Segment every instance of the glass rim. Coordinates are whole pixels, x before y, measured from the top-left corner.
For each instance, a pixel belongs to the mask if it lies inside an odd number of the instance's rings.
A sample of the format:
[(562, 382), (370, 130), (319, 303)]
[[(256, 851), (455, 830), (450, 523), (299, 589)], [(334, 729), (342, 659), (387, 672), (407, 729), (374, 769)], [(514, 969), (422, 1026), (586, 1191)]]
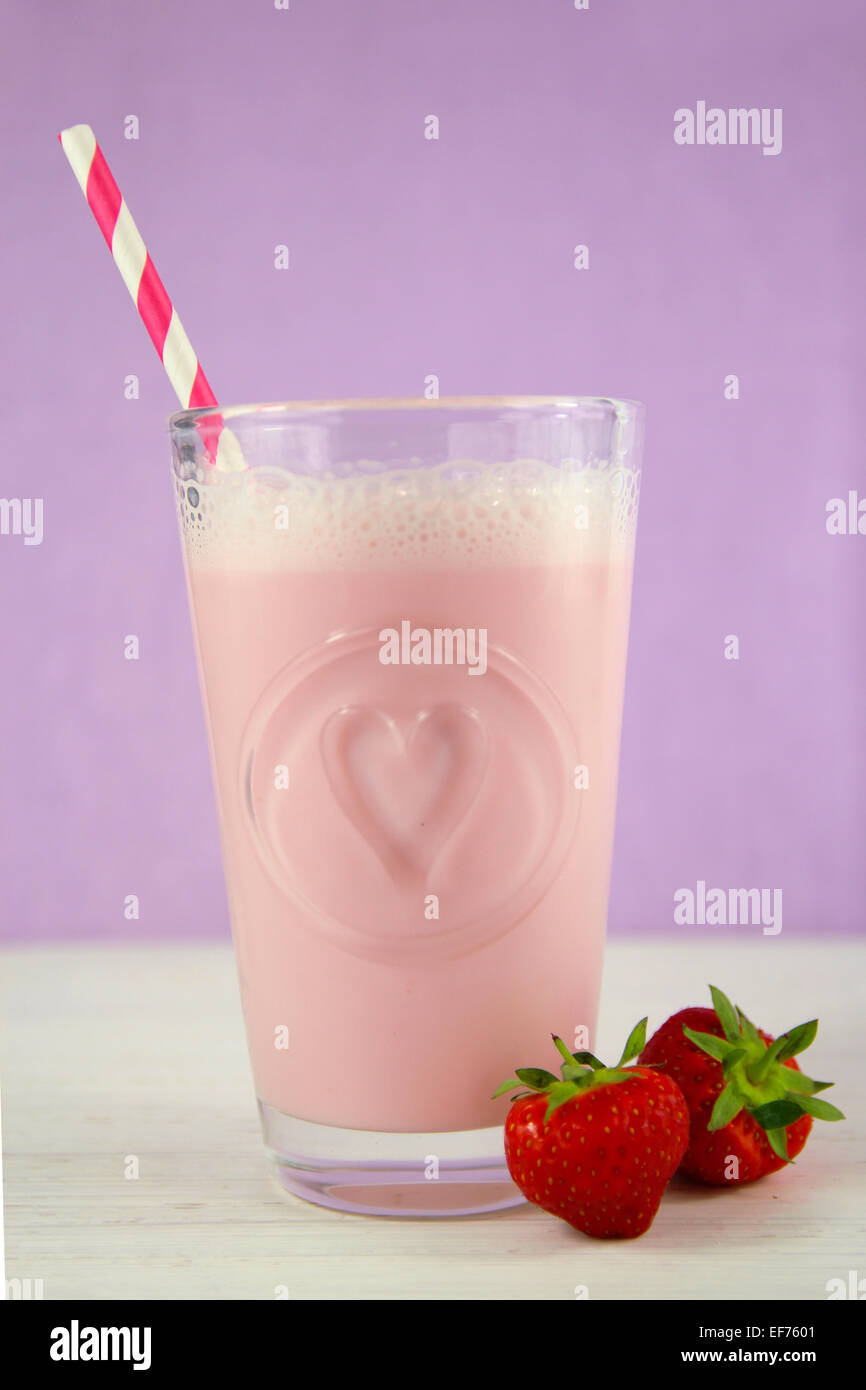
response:
[(209, 419), (225, 422), (246, 417), (309, 415), (374, 411), (422, 411), (476, 409), (512, 409), (537, 410), (555, 408), (568, 411), (591, 407), (608, 407), (618, 419), (642, 419), (647, 411), (644, 402), (633, 399), (606, 396), (542, 395), (495, 395), (457, 396), (451, 395), (428, 399), (422, 397), (342, 398), (264, 402), (236, 405), (218, 405), (174, 411), (169, 417), (167, 424), (170, 431), (188, 428)]

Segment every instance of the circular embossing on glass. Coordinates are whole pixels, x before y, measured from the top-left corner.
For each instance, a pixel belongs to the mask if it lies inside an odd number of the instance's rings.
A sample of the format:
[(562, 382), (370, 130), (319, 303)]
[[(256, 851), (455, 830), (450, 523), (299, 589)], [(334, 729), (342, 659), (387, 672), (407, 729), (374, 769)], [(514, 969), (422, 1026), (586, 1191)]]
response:
[(242, 744), (241, 791), (251, 833), (265, 866), (296, 909), (287, 920), (325, 932), (357, 955), (394, 961), (466, 953), (508, 932), (540, 901), (561, 865), (573, 835), (581, 798), (572, 790), (571, 771), (578, 757), (568, 719), (551, 690), (508, 653), (490, 645), (483, 673), (471, 674), (467, 664), (382, 665), (379, 633), (373, 630), (332, 638), (287, 666), (268, 687), (251, 716)]

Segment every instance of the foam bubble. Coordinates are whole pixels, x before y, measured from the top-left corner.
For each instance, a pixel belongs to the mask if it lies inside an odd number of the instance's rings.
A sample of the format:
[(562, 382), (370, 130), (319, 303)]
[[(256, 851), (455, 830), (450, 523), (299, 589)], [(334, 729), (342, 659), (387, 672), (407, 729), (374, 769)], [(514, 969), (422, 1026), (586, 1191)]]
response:
[(639, 478), (637, 471), (619, 465), (583, 466), (565, 461), (561, 467), (530, 459), (489, 466), (469, 459), (448, 461), (433, 468), (386, 470), (371, 461), (361, 474), (320, 478), (265, 467), (230, 473), (198, 465), (176, 478), (179, 516), (189, 563), (195, 567), (278, 569), (348, 569), (430, 565), (485, 565), (569, 562), (613, 556), (629, 559), (633, 550)]

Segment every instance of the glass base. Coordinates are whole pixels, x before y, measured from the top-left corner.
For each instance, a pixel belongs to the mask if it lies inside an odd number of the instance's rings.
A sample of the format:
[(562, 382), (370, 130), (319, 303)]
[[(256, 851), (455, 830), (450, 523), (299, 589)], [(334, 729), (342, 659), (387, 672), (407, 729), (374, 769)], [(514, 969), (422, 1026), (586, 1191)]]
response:
[(410, 1134), (351, 1130), (294, 1119), (259, 1100), (264, 1142), (278, 1184), (284, 1190), (313, 1203), (342, 1211), (370, 1215), (410, 1218), (467, 1216), (506, 1209), (523, 1203), (525, 1199), (510, 1178), (504, 1157), (502, 1126), (468, 1131)]

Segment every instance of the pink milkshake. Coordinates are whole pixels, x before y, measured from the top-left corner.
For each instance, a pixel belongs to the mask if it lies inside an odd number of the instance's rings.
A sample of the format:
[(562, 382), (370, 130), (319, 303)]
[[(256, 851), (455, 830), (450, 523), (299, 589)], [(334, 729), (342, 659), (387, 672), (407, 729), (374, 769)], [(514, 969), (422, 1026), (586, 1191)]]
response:
[[(627, 460), (438, 458), (395, 468), (387, 458), (296, 470), (263, 446), (261, 426), (254, 440), (237, 431), (248, 467), (227, 474), (206, 464), (178, 487), (189, 585), (219, 808), (224, 864), (252, 1068), (270, 1147), (281, 1152), (283, 1185), (311, 1196), (303, 1169), (340, 1167), (341, 1181), (313, 1183), (315, 1199), (360, 1210), (395, 1210), (401, 1201), (363, 1196), (393, 1135), (403, 1183), (427, 1181), (438, 1154), (457, 1154), (459, 1176), (476, 1190), (447, 1211), (508, 1204), (517, 1194), (483, 1198), (459, 1136), (486, 1131), (479, 1165), (495, 1163), (505, 1102), (490, 1102), (493, 1089), (554, 1030), (579, 1047), (593, 1047), (607, 909), (632, 567), (636, 473)], [(327, 444), (325, 425), (305, 443), (308, 458)], [(303, 1146), (302, 1135), (314, 1135), (315, 1158), (284, 1153)], [(346, 1150), (346, 1131), (358, 1132), (358, 1155)]]

